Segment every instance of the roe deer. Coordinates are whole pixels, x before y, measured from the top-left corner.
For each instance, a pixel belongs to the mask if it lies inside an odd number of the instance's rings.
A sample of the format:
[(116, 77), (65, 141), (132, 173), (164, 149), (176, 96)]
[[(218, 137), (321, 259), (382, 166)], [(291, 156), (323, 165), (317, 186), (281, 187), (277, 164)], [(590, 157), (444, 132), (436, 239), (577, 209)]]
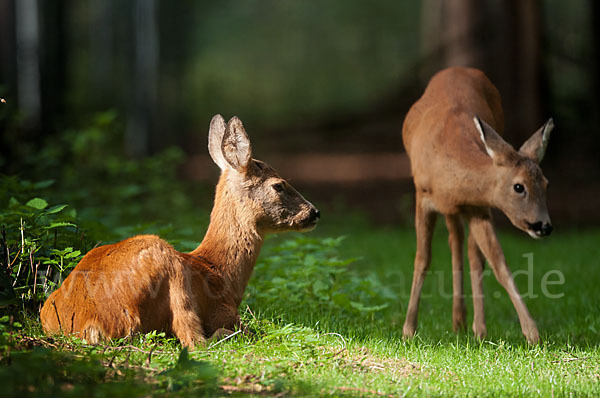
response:
[(49, 296), (41, 311), (41, 321), (45, 331), (77, 334), (91, 342), (97, 342), (101, 339), (122, 337), (137, 332), (160, 330), (172, 333), (186, 346), (204, 342), (207, 337), (230, 333), (231, 328), (241, 327), (238, 308), (266, 233), (289, 230), (306, 231), (313, 229), (320, 217), (319, 211), (263, 161), (252, 159), (250, 141), (240, 120), (234, 116), (227, 124), (219, 114), (211, 120), (209, 135), (209, 154), (221, 170), (208, 230), (201, 244), (191, 253), (180, 253), (159, 237), (151, 235), (136, 236), (118, 243), (95, 248), (84, 257), (65, 280), (61, 287)]
[(466, 313), (463, 295), (463, 220), (469, 225), (468, 248), (474, 308), (473, 331), (476, 337), (483, 338), (487, 334), (484, 317), (482, 274), (485, 256), (499, 282), (506, 290), (518, 314), (522, 331), (528, 342), (535, 343), (539, 338), (538, 330), (518, 291), (506, 262), (492, 223), (490, 208), (495, 207), (502, 211), (516, 227), (537, 238), (549, 235), (552, 229), (546, 205), (546, 191), (548, 183), (539, 166), (546, 149), (553, 123), (551, 118), (521, 146), (518, 152), (501, 138), (504, 122), (500, 96), (496, 88), (480, 70), (453, 66), (438, 73), (430, 81), (423, 95), (409, 110), (403, 126), (403, 142), (410, 159), (416, 194), (416, 209), (415, 224), (417, 245), (411, 293), (403, 333), (405, 337), (413, 336), (416, 329), (420, 293), (431, 256), (431, 241), (437, 213), (444, 215), (449, 235), (449, 244), (452, 255), (453, 283), (453, 326), (455, 331), (464, 328)]

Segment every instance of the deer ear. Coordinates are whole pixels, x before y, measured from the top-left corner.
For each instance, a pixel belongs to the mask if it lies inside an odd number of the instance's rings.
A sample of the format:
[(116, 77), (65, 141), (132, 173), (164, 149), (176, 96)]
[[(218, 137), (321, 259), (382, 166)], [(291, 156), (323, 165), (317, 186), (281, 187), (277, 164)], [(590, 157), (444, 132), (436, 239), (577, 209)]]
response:
[(225, 121), (221, 115), (217, 114), (212, 119), (210, 123), (208, 142), (209, 153), (214, 162), (218, 165), (221, 170), (224, 170), (228, 165), (228, 164), (224, 157), (222, 152), (221, 145), (226, 128)]
[(511, 153), (514, 153), (514, 148), (503, 139), (492, 127), (477, 116), (475, 116), (473, 120), (478, 131), (482, 142), (488, 155), (493, 159), (495, 163), (500, 164), (504, 163), (507, 160)]
[(551, 117), (547, 122), (526, 141), (519, 150), (520, 153), (530, 158), (539, 164), (542, 160), (545, 154), (550, 136), (550, 134), (554, 127), (554, 123)]
[(251, 159), (251, 143), (240, 119), (234, 116), (228, 123), (221, 143), (221, 150), (224, 157), (227, 162), (231, 167), (239, 172), (243, 172), (248, 165)]

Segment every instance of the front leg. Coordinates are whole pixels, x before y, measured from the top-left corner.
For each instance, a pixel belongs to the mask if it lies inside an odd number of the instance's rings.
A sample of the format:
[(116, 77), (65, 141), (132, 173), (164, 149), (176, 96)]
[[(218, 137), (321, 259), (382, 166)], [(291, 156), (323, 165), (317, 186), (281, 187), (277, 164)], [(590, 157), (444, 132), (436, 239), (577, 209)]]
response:
[(511, 273), (506, 263), (504, 255), (494, 230), (490, 217), (479, 217), (472, 219), (470, 223), (471, 233), (474, 237), (477, 244), (490, 264), (497, 279), (507, 292), (517, 312), (523, 333), (529, 343), (533, 344), (539, 342), (539, 334), (535, 322), (530, 315), (528, 310), (519, 293)]
[(485, 339), (487, 332), (485, 321), (484, 306), (484, 296), (482, 278), (483, 280), (483, 269), (485, 260), (475, 240), (474, 236), (470, 232), (468, 239), (468, 252), (473, 300), (473, 314), (474, 312), (472, 329), (475, 337), (479, 339)]
[(238, 316), (236, 321), (234, 322), (234, 326), (230, 328), (222, 327), (218, 328), (212, 335), (209, 340), (218, 340), (225, 337), (229, 336), (235, 333), (234, 329), (236, 329), (246, 336), (251, 336), (255, 334), (251, 331), (243, 324)]
[(455, 214), (453, 215), (446, 215), (446, 224), (449, 234), (448, 242), (451, 250), (452, 260), (453, 288), (453, 310), (452, 314), (453, 322), (453, 331), (458, 332), (466, 328), (466, 309), (464, 301), (463, 280), (463, 254), (464, 232), (463, 224), (460, 215)]
[(191, 299), (191, 295), (186, 293), (182, 286), (186, 281), (182, 278), (171, 283), (169, 291), (169, 300), (171, 304), (172, 319), (171, 324), (171, 330), (180, 341), (183, 346), (193, 349), (195, 344), (205, 344), (204, 332), (195, 302)]
[(210, 317), (210, 321), (207, 329), (210, 339), (218, 339), (233, 334), (235, 330), (242, 330), (244, 333), (246, 329), (242, 323), (236, 307), (228, 304), (222, 304), (218, 306)]
[(212, 335), (209, 339), (209, 341), (217, 341), (223, 338), (230, 336), (235, 333), (234, 331), (229, 329), (223, 328), (218, 328)]

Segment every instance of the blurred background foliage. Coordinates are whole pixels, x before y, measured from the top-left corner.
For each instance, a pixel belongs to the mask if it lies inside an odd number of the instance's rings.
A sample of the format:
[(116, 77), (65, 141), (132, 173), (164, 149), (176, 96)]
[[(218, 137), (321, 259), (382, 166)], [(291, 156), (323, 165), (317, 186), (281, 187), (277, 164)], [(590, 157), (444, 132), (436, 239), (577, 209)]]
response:
[[(253, 127), (254, 135), (267, 128), (278, 128), (331, 113), (340, 114), (354, 112), (390, 92), (418, 56), (418, 7), (410, 2), (373, 1), (365, 8), (361, 2), (225, 1), (221, 2), (97, 1), (70, 1), (34, 2), (38, 8), (24, 10), (37, 13), (39, 28), (36, 40), (40, 65), (40, 86), (42, 107), (36, 123), (47, 132), (81, 121), (80, 116), (109, 108), (126, 117), (130, 134), (149, 135), (138, 142), (130, 142), (130, 151), (135, 154), (155, 152), (169, 143), (205, 142), (207, 122), (215, 113), (236, 114)], [(19, 37), (16, 45), (6, 44), (3, 53), (3, 84), (11, 93), (18, 94)], [(6, 23), (3, 27), (7, 38), (23, 16), (18, 10), (23, 2), (3, 0)], [(135, 132), (135, 122), (144, 126), (144, 132)]]
[[(587, 198), (599, 192), (600, 163), (597, 155), (600, 106), (594, 95), (600, 90), (599, 63), (600, 35), (593, 21), (600, 17), (600, 4), (591, 0), (528, 0), (392, 1), (326, 0), (312, 3), (287, 0), (227, 0), (216, 2), (137, 0), (122, 2), (114, 0), (0, 0), (0, 97), (7, 101), (0, 106), (0, 171), (36, 181), (54, 178), (60, 188), (83, 187), (68, 200), (81, 209), (111, 202), (111, 195), (126, 201), (163, 195), (172, 205), (191, 199), (168, 186), (180, 179), (214, 182), (218, 171), (205, 154), (207, 126), (212, 114), (239, 115), (251, 135), (256, 156), (272, 163), (317, 202), (337, 209), (343, 202), (369, 212), (378, 220), (395, 222), (410, 219), (411, 181), (400, 138), (404, 116), (434, 72), (449, 65), (467, 65), (482, 68), (501, 91), (505, 108), (507, 140), (517, 146), (552, 115), (557, 126), (543, 167), (552, 184), (549, 201), (553, 218), (572, 223), (600, 222), (600, 213)], [(148, 214), (140, 199), (127, 213)], [(339, 154), (353, 167), (340, 166)], [(353, 176), (340, 179), (339, 173)]]

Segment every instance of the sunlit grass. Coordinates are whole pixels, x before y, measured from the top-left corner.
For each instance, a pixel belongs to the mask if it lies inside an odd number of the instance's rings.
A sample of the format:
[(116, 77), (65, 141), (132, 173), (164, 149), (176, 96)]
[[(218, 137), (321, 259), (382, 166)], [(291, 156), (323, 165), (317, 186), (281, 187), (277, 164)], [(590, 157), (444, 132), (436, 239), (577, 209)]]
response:
[[(515, 311), (506, 294), (490, 272), (484, 279), (486, 318), (489, 337), (480, 343), (468, 332), (453, 334), (451, 322), (451, 291), (450, 256), (443, 227), (436, 230), (432, 266), (424, 288), (417, 336), (411, 340), (402, 340), (401, 331), (410, 287), (415, 243), (413, 228), (376, 226), (359, 220), (328, 225), (312, 234), (316, 237), (345, 235), (338, 252), (342, 258), (358, 257), (349, 269), (365, 277), (375, 273), (385, 286), (397, 291), (398, 299), (378, 314), (362, 313), (352, 317), (322, 310), (311, 300), (306, 306), (274, 311), (257, 300), (251, 308), (241, 305), (242, 318), (252, 332), (249, 336), (238, 334), (224, 341), (213, 341), (190, 352), (190, 360), (209, 364), (212, 371), (192, 366), (186, 371), (180, 364), (181, 347), (175, 339), (153, 335), (92, 347), (72, 338), (51, 338), (43, 334), (36, 318), (28, 320), (22, 330), (13, 332), (17, 349), (29, 348), (25, 338), (37, 339), (35, 343), (82, 357), (92, 357), (113, 371), (102, 377), (123, 384), (125, 392), (136, 386), (138, 392), (153, 394), (177, 394), (236, 395), (253, 394), (313, 396), (325, 395), (344, 396), (432, 396), (600, 395), (600, 351), (598, 347), (600, 324), (600, 306), (596, 286), (600, 280), (600, 233), (597, 229), (560, 231), (545, 241), (535, 241), (520, 233), (505, 230), (499, 234), (512, 272), (528, 270), (528, 255), (533, 252), (532, 272), (517, 274), (516, 281), (531, 312), (539, 327), (542, 341), (539, 346), (529, 346), (523, 338)], [(280, 242), (291, 237), (286, 235), (268, 240), (261, 256), (267, 257)], [(546, 285), (548, 295), (542, 291), (542, 279), (551, 270), (555, 274), (549, 281), (559, 281), (558, 274), (563, 275), (564, 283)], [(472, 315), (467, 263), (465, 277), (468, 313)], [(252, 279), (249, 285), (261, 283)]]

